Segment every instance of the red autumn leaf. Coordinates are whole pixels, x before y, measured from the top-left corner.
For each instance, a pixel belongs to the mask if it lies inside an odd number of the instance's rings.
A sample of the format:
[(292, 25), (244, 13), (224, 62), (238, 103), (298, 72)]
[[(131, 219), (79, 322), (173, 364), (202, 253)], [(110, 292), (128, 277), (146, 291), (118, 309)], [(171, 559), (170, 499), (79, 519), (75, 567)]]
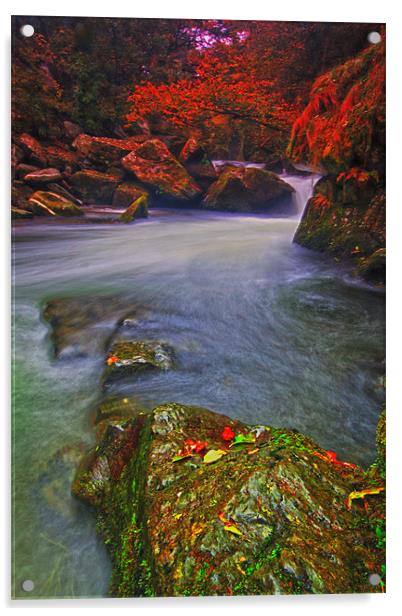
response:
[(235, 437), (235, 433), (233, 431), (229, 426), (225, 426), (225, 427), (221, 434), (222, 439), (226, 441), (231, 441)]
[(113, 356), (109, 356), (106, 361), (107, 365), (111, 365), (119, 361), (119, 358), (117, 356), (111, 355)]

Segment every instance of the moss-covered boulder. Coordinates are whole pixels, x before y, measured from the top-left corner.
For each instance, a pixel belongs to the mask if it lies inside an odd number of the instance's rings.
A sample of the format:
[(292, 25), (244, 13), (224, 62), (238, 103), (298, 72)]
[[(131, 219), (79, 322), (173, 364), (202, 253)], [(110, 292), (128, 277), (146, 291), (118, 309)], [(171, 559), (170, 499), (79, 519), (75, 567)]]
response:
[(122, 340), (114, 343), (111, 348), (105, 361), (106, 365), (102, 378), (102, 384), (106, 386), (117, 380), (131, 378), (141, 372), (151, 370), (168, 370), (172, 365), (172, 351), (167, 345), (157, 342), (151, 342)]
[(150, 139), (136, 146), (129, 154), (122, 159), (122, 164), (124, 168), (140, 181), (147, 185), (154, 191), (155, 195), (165, 199), (181, 202), (191, 201), (201, 196), (201, 191), (193, 178), (189, 175), (184, 167), (171, 153), (165, 144), (161, 141), (157, 139)]
[(83, 216), (84, 214), (83, 210), (65, 197), (53, 192), (37, 191), (31, 195), (28, 201), (29, 210), (36, 215), (43, 216), (61, 216), (68, 217)]
[(114, 193), (113, 197), (112, 206), (118, 209), (125, 209), (129, 207), (132, 203), (142, 196), (149, 196), (148, 192), (143, 186), (134, 183), (124, 182), (117, 187)]
[(113, 401), (114, 420), (98, 425), (98, 445), (83, 461), (73, 482), (73, 494), (96, 508), (98, 528), (110, 552), (113, 568), (110, 592), (112, 596), (164, 596), (381, 592), (381, 586), (372, 586), (369, 581), (370, 573), (379, 573), (383, 585), (384, 543), (378, 539), (384, 528), (384, 484), (380, 477), (374, 478), (352, 464), (341, 461), (298, 432), (263, 426), (250, 426), (204, 409), (167, 403), (146, 414), (137, 411), (128, 419), (125, 410), (129, 401), (125, 398), (120, 401), (120, 418), (118, 399)]
[(47, 168), (39, 170), (31, 171), (24, 176), (24, 181), (33, 184), (48, 184), (52, 182), (56, 182), (62, 178), (62, 175), (58, 169), (54, 168)]
[[(360, 195), (355, 203), (351, 203), (349, 193), (344, 190), (344, 181), (338, 182), (338, 176), (325, 176), (316, 184), (313, 196), (307, 204), (301, 221), (294, 238), (295, 242), (312, 249), (333, 254), (334, 256), (353, 260), (358, 264), (363, 257), (368, 257), (385, 246), (385, 193), (378, 185), (374, 192), (370, 186), (366, 193), (366, 200)], [(378, 261), (384, 263), (381, 251), (378, 255)], [(362, 188), (362, 196), (366, 192)]]
[(121, 183), (121, 178), (115, 174), (107, 173), (87, 169), (74, 173), (70, 178), (70, 183), (79, 196), (85, 203), (98, 204), (111, 204), (114, 193), (119, 183)]
[[(309, 202), (295, 237), (296, 242), (307, 247), (331, 253), (342, 259), (353, 259), (360, 265), (358, 272), (369, 279), (372, 273), (374, 281), (383, 281), (385, 269), (382, 252), (385, 248), (385, 48), (383, 42), (377, 45), (372, 44), (355, 57), (319, 77), (312, 87), (309, 103), (293, 126), (291, 140), (287, 152), (289, 157), (296, 162), (318, 167), (327, 174), (315, 187), (313, 198)], [(364, 259), (373, 255), (372, 266)]]
[(385, 248), (380, 248), (369, 256), (361, 259), (358, 266), (358, 271), (360, 275), (368, 281), (381, 284), (385, 282), (386, 274), (386, 252)]
[(148, 205), (149, 201), (147, 196), (149, 195), (143, 194), (130, 204), (126, 210), (119, 218), (120, 222), (129, 223), (139, 218), (148, 218)]
[(209, 189), (203, 201), (204, 207), (209, 209), (244, 212), (266, 212), (279, 209), (289, 212), (293, 212), (294, 206), (292, 198), (293, 188), (273, 173), (259, 168), (228, 167), (221, 174), (218, 179)]

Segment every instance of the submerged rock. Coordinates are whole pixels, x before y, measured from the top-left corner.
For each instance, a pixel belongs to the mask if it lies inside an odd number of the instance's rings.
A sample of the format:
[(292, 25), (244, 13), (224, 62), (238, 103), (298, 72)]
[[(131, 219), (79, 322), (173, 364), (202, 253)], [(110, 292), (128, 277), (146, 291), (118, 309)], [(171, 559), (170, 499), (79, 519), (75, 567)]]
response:
[[(52, 329), (50, 337), (54, 347), (55, 356), (59, 358), (68, 358), (80, 356), (88, 356), (102, 352), (109, 338), (117, 327), (119, 322), (129, 313), (130, 306), (125, 300), (119, 297), (101, 296), (81, 296), (79, 297), (53, 298), (46, 303), (43, 310), (43, 318), (50, 323)], [(131, 307), (130, 316), (136, 308)]]
[(34, 214), (42, 216), (83, 216), (83, 210), (74, 203), (70, 201), (66, 198), (54, 192), (37, 191), (28, 199), (29, 208)]
[(171, 596), (381, 592), (381, 586), (370, 586), (369, 574), (383, 571), (384, 549), (379, 542), (376, 527), (384, 517), (384, 500), (381, 479), (371, 479), (370, 488), (380, 488), (369, 499), (369, 513), (364, 509), (361, 497), (348, 498), (350, 493), (367, 487), (368, 478), (362, 469), (338, 461), (310, 439), (297, 432), (264, 426), (253, 427), (204, 409), (166, 403), (148, 414), (140, 414), (130, 419), (116, 419), (100, 431), (98, 444), (83, 461), (73, 483), (72, 494), (96, 508), (98, 528), (109, 550), (113, 565), (110, 595), (118, 597), (143, 596)]
[(157, 342), (149, 342), (124, 340), (116, 342), (112, 345), (106, 360), (107, 365), (103, 374), (102, 382), (105, 386), (115, 381), (125, 378), (129, 378), (143, 371), (152, 369), (167, 370), (172, 366), (172, 351), (164, 344)]
[(273, 173), (265, 170), (253, 167), (230, 167), (222, 172), (218, 179), (209, 189), (203, 203), (206, 209), (245, 212), (262, 212), (269, 211), (275, 208), (281, 208), (288, 212), (293, 210), (292, 194), (295, 190)]
[(125, 169), (132, 174), (140, 181), (151, 187), (155, 192), (157, 196), (168, 198), (180, 201), (190, 201), (195, 199), (201, 195), (201, 190), (186, 170), (171, 153), (165, 144), (161, 141), (157, 139), (151, 139), (137, 145), (129, 154), (122, 159), (122, 164)]
[(358, 269), (359, 274), (368, 281), (378, 283), (385, 283), (386, 271), (386, 252), (385, 247), (377, 250), (367, 258), (363, 258), (359, 264)]
[(121, 181), (120, 177), (114, 174), (100, 172), (92, 170), (83, 170), (71, 175), (70, 182), (82, 200), (87, 203), (108, 204), (112, 203), (112, 199), (116, 188)]

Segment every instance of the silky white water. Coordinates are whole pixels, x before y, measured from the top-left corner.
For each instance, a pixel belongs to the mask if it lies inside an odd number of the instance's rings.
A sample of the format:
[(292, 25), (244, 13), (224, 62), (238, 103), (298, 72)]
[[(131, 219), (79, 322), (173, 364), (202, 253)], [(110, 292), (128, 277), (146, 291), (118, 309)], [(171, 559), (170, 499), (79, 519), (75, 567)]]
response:
[[(50, 297), (107, 295), (126, 298), (128, 309), (134, 303), (147, 309), (133, 330), (133, 338), (165, 341), (175, 350), (175, 369), (162, 373), (145, 375), (124, 388), (145, 410), (167, 401), (198, 405), (250, 422), (293, 428), (309, 434), (322, 446), (336, 451), (340, 458), (367, 465), (375, 457), (375, 429), (383, 398), (384, 294), (361, 283), (331, 259), (291, 243), (299, 218), (286, 218), (159, 209), (151, 211), (150, 219), (130, 225), (103, 224), (35, 223), (18, 224), (14, 230), (15, 335), (14, 370), (14, 549), (15, 595), (28, 596), (21, 589), (22, 580), (31, 579), (36, 585), (30, 596), (104, 596), (107, 592), (110, 567), (105, 549), (96, 535), (93, 514), (69, 495), (71, 475), (82, 450), (94, 441), (89, 411), (100, 396), (99, 383), (104, 356), (55, 361), (50, 351), (49, 328), (40, 317), (43, 305)], [(312, 189), (312, 177), (288, 176), (283, 178), (294, 186), (299, 215)]]

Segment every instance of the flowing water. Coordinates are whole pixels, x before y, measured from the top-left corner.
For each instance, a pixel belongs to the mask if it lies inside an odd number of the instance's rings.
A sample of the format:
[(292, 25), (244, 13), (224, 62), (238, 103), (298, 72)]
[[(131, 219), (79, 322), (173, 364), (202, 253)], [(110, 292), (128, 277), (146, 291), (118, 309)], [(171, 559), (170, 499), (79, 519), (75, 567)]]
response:
[[(198, 405), (250, 422), (298, 429), (316, 439), (323, 447), (335, 450), (340, 458), (367, 465), (375, 456), (375, 428), (383, 398), (382, 380), (384, 348), (384, 294), (356, 281), (347, 270), (321, 255), (292, 243), (298, 218), (272, 218), (260, 215), (241, 215), (159, 209), (152, 211), (149, 219), (130, 225), (55, 222), (18, 224), (14, 231), (15, 324), (14, 355), (14, 546), (15, 596), (24, 596), (20, 583), (29, 578), (36, 585), (30, 596), (104, 596), (107, 592), (110, 567), (105, 549), (96, 535), (93, 514), (70, 496), (70, 482), (79, 456), (94, 441), (89, 410), (98, 398), (103, 355), (56, 361), (51, 355), (47, 324), (40, 317), (44, 302), (51, 297), (111, 295), (146, 309), (132, 330), (136, 339), (163, 340), (175, 349), (175, 369), (139, 378), (129, 389), (140, 407), (148, 409), (167, 401)], [(295, 188), (299, 217), (316, 177), (285, 176)]]

